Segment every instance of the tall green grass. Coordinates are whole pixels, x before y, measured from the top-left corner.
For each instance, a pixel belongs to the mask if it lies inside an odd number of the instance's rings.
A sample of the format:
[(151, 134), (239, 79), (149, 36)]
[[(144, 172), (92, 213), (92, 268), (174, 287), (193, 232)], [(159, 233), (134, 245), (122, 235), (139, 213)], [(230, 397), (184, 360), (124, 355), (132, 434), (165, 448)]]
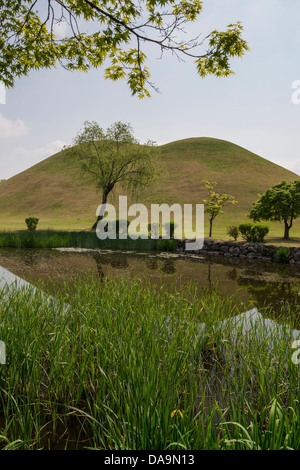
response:
[[(101, 283), (90, 279), (80, 279), (61, 285), (56, 304), (45, 304), (43, 295), (29, 290), (15, 291), (2, 290), (0, 294), (0, 339), (6, 343), (7, 365), (0, 365), (0, 440), (2, 448), (46, 449), (73, 448), (169, 450), (218, 449), (300, 449), (299, 369), (286, 354), (286, 344), (271, 351), (254, 342), (240, 344), (236, 350), (229, 342), (226, 331), (214, 330), (215, 323), (245, 311), (247, 306), (232, 298), (223, 298), (215, 291), (202, 294), (192, 285), (173, 295), (161, 289), (155, 290), (149, 285), (142, 285), (140, 280), (118, 280)], [(290, 312), (290, 318), (285, 317), (285, 322), (294, 323), (295, 312)], [(66, 304), (71, 307), (64, 313), (63, 309)], [(206, 325), (203, 333), (202, 322)]]
[(124, 240), (118, 239), (114, 240), (112, 239), (100, 240), (97, 236), (95, 232), (81, 231), (73, 231), (40, 230), (31, 232), (27, 231), (7, 232), (0, 232), (0, 247), (35, 248), (54, 248), (63, 247), (86, 248), (91, 248), (116, 249), (133, 251), (140, 250), (176, 251), (176, 242), (173, 240), (162, 239), (158, 240), (152, 239), (140, 239), (134, 240), (129, 238)]

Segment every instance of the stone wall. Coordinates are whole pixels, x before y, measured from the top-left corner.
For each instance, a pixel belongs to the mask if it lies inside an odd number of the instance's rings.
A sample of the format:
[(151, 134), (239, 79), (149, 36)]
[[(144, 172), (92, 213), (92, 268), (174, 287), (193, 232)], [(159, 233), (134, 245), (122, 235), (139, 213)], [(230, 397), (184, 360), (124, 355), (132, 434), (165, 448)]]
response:
[[(273, 245), (266, 245), (262, 243), (236, 242), (232, 241), (216, 241), (205, 239), (203, 248), (197, 252), (185, 251), (185, 241), (178, 240), (178, 252), (194, 253), (212, 256), (239, 257), (241, 259), (256, 259), (266, 261), (276, 261), (276, 257), (275, 257), (278, 247)], [(300, 247), (285, 247), (289, 250), (290, 255), (289, 264), (300, 265)]]

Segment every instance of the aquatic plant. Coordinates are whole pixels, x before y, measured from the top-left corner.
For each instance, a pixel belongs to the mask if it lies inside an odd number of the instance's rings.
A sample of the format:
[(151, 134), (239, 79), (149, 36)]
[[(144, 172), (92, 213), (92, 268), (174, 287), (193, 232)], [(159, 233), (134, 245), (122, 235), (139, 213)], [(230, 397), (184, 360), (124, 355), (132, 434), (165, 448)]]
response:
[[(73, 279), (56, 287), (56, 303), (46, 304), (40, 289), (0, 290), (0, 339), (6, 342), (7, 364), (0, 366), (0, 446), (19, 446), (25, 449), (81, 448), (174, 450), (215, 449), (300, 449), (299, 368), (290, 360), (290, 345), (285, 342), (270, 350), (264, 341), (257, 341), (255, 335), (246, 343), (236, 329), (238, 342), (231, 342), (232, 328), (224, 320), (232, 318), (251, 307), (232, 297), (223, 297), (215, 290), (200, 293), (193, 284), (171, 294), (162, 289), (156, 290), (150, 283), (143, 285), (139, 279), (98, 282), (88, 277), (84, 279)], [(293, 327), (299, 313), (299, 307), (285, 315), (281, 322)], [(263, 313), (272, 319), (272, 310)], [(46, 291), (46, 285), (40, 284), (40, 288)], [(216, 322), (224, 326), (215, 329)]]
[(0, 232), (0, 247), (36, 248), (54, 248), (63, 247), (86, 248), (95, 248), (128, 250), (130, 251), (141, 250), (176, 251), (176, 241), (164, 239), (157, 240), (153, 239), (140, 239), (134, 240), (130, 238), (124, 239), (109, 239), (101, 240), (96, 236), (95, 232), (87, 231), (65, 231), (43, 230), (27, 232), (29, 231), (8, 232)]
[(275, 257), (277, 262), (280, 263), (288, 263), (290, 259), (290, 253), (287, 247), (279, 247), (276, 252)]

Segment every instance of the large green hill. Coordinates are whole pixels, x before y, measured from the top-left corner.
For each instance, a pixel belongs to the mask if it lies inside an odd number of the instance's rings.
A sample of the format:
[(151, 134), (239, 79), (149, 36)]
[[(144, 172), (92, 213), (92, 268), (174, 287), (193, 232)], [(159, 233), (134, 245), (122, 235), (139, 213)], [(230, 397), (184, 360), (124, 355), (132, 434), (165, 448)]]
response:
[[(161, 175), (159, 182), (149, 190), (142, 191), (134, 202), (142, 202), (148, 206), (152, 203), (202, 203), (202, 199), (207, 196), (202, 180), (217, 181), (216, 191), (233, 195), (238, 200), (238, 204), (227, 207), (226, 214), (216, 218), (215, 235), (224, 237), (227, 225), (247, 220), (246, 216), (258, 194), (263, 192), (269, 187), (283, 180), (292, 181), (300, 177), (296, 174), (261, 157), (235, 144), (221, 140), (203, 137), (180, 140), (161, 146), (161, 153), (167, 169), (166, 173)], [(79, 161), (64, 152), (60, 152), (0, 184), (0, 229), (20, 228), (24, 227), (24, 220), (28, 215), (40, 218), (39, 226), (45, 228), (89, 228), (94, 220), (96, 209), (100, 202), (100, 195), (96, 193), (94, 186), (90, 184), (88, 177), (82, 173)], [(281, 226), (275, 223), (273, 236), (281, 235)], [(291, 235), (300, 236), (300, 226), (298, 222)], [(125, 193), (120, 188), (116, 195)], [(109, 202), (116, 203), (117, 197)]]

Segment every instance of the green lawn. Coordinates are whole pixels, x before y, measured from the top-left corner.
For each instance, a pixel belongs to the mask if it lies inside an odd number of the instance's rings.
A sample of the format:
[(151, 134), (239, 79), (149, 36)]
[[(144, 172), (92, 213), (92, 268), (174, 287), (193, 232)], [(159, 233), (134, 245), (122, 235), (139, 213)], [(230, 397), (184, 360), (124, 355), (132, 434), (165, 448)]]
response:
[[(38, 230), (47, 230), (47, 229), (60, 231), (64, 230), (73, 231), (89, 231), (94, 221), (93, 217), (79, 220), (71, 220), (67, 221), (63, 219), (41, 219), (38, 224)], [(265, 241), (272, 244), (279, 245), (287, 245), (298, 246), (300, 243), (300, 220), (296, 220), (290, 232), (290, 241), (287, 242), (283, 240), (283, 224), (279, 223), (273, 223), (265, 222), (270, 227), (270, 231)], [(213, 226), (213, 239), (228, 240), (227, 227), (239, 223), (234, 219), (230, 219), (229, 215), (225, 215), (215, 219)], [(0, 218), (0, 232), (5, 231), (11, 231), (26, 230), (26, 224), (22, 219), (6, 218)], [(209, 231), (207, 220), (205, 221), (205, 237), (208, 237)], [(247, 219), (243, 219), (243, 221), (247, 221)], [(242, 237), (238, 240), (242, 241)]]

